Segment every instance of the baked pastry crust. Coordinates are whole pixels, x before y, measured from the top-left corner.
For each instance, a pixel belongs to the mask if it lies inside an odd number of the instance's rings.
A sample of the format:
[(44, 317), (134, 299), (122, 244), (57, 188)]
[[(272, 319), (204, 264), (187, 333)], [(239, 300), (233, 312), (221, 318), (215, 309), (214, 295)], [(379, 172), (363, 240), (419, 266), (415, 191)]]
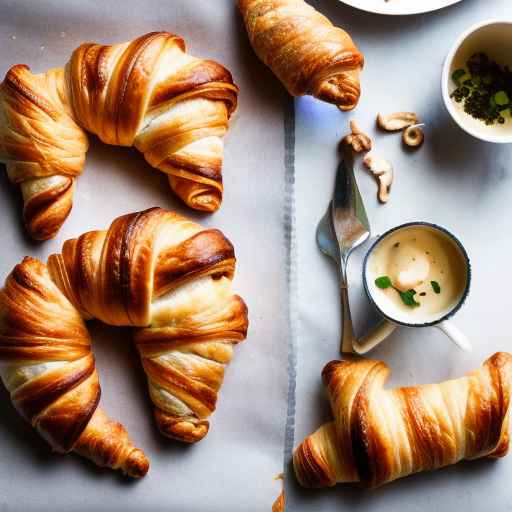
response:
[(152, 32), (126, 43), (112, 45), (84, 44), (75, 50), (65, 68), (57, 68), (41, 74), (32, 74), (26, 65), (15, 65), (8, 72), (0, 88), (0, 161), (6, 164), (9, 180), (21, 186), (24, 200), (24, 219), (31, 236), (42, 241), (55, 235), (71, 210), (75, 178), (82, 173), (88, 144), (86, 131), (97, 135), (104, 143), (121, 146), (134, 146), (143, 153), (148, 163), (167, 175), (171, 188), (187, 205), (195, 209), (211, 212), (220, 208), (223, 192), (222, 179), (223, 137), (227, 131), (229, 118), (236, 108), (238, 91), (229, 71), (218, 63), (190, 56), (186, 51), (184, 39), (166, 32)]
[(58, 452), (75, 451), (99, 464), (121, 469), (134, 476), (147, 472), (147, 460), (141, 451), (133, 448), (122, 426), (111, 422), (98, 407), (100, 390), (88, 333), (83, 320), (95, 318), (111, 325), (134, 327), (136, 344), (147, 378), (157, 424), (163, 434), (187, 442), (195, 442), (205, 437), (209, 427), (208, 418), (214, 410), (226, 367), (232, 358), (234, 345), (245, 339), (248, 325), (246, 304), (231, 288), (236, 262), (233, 247), (219, 230), (205, 228), (174, 213), (157, 208), (116, 218), (107, 231), (92, 231), (64, 243), (61, 254), (50, 255), (47, 265), (28, 257), (12, 271), (0, 296), (0, 374), (17, 409)]
[(333, 361), (324, 368), (322, 375), (330, 397), (334, 420), (325, 424), (305, 439), (295, 451), (293, 459), (296, 476), (304, 487), (321, 487), (348, 482), (358, 482), (365, 487), (375, 487), (416, 472), (436, 469), (466, 459), (485, 457), (503, 457), (509, 450), (509, 432), (510, 394), (512, 386), (512, 355), (499, 351), (484, 362), (482, 367), (461, 378), (436, 384), (383, 390), (390, 370), (384, 362), (372, 360)]
[(98, 407), (100, 399), (100, 387), (89, 335), (82, 318), (52, 280), (45, 265), (34, 258), (26, 258), (13, 269), (0, 293), (0, 375), (5, 386), (10, 393), (13, 404), (18, 411), (58, 453), (75, 451), (98, 465), (121, 470), (131, 477), (145, 476), (149, 467), (149, 461), (141, 450), (134, 447), (122, 425), (109, 419), (104, 411)]
[(364, 58), (346, 31), (335, 26), (324, 16), (302, 0), (236, 0), (243, 17), (250, 41), (257, 55), (277, 76), (292, 96), (311, 95), (319, 99), (336, 105), (342, 110), (351, 110), (357, 105), (360, 95), (359, 73), (364, 63)]

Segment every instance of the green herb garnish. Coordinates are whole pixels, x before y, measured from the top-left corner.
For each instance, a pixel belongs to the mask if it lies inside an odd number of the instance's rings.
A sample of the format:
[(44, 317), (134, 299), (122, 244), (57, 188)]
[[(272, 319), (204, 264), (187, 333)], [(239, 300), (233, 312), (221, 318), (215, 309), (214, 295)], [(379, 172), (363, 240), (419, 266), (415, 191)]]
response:
[(387, 276), (381, 276), (375, 280), (375, 284), (378, 288), (385, 289), (391, 287), (392, 285), (391, 279)]
[(416, 307), (420, 306), (420, 303), (415, 300), (413, 296), (417, 293), (414, 289), (410, 289), (409, 291), (403, 292), (399, 291), (400, 296), (403, 302), (407, 305), (412, 307)]
[(411, 307), (415, 307), (420, 306), (420, 303), (415, 300), (413, 296), (417, 293), (415, 290), (411, 289), (405, 292), (401, 291), (393, 285), (391, 279), (387, 276), (381, 276), (375, 279), (375, 284), (378, 288), (383, 289), (392, 288), (398, 292), (404, 304)]
[(452, 74), (452, 79), (456, 86), (451, 96), (456, 102), (462, 104), (465, 112), (473, 117), (482, 121), (489, 125), (496, 123), (504, 124), (512, 106), (512, 73), (507, 66), (501, 66), (492, 60), (484, 53), (474, 53), (466, 63), (466, 68), (456, 69)]
[(437, 294), (440, 294), (441, 292), (441, 288), (438, 282), (434, 281), (431, 281), (430, 283), (434, 292)]
[(496, 93), (493, 98), (496, 105), (501, 106), (508, 106), (510, 102), (508, 95), (505, 91), (501, 90)]
[(452, 73), (452, 80), (456, 83), (458, 84), (463, 76), (467, 74), (466, 73), (465, 69), (459, 68)]

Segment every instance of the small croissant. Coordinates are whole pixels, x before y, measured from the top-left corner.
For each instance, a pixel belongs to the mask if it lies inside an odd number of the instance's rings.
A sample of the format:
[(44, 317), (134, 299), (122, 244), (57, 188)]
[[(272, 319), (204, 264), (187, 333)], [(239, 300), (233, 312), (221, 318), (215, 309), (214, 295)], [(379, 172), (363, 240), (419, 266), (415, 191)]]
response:
[(502, 457), (507, 454), (509, 445), (510, 396), (512, 388), (512, 354), (498, 352), (486, 360), (482, 367), (461, 378), (434, 384), (385, 390), (383, 386), (389, 375), (389, 369), (385, 363), (373, 360), (333, 361), (324, 368), (322, 376), (329, 393), (334, 420), (323, 425), (314, 433), (308, 436), (295, 451), (293, 459), (296, 476), (304, 487), (319, 487), (332, 486), (338, 483), (356, 482), (365, 487), (373, 488), (417, 472), (436, 469), (467, 459), (486, 457)]
[(134, 447), (122, 425), (109, 419), (104, 411), (99, 407), (100, 387), (89, 334), (79, 313), (52, 280), (46, 266), (34, 258), (25, 258), (9, 275), (3, 288), (0, 292), (0, 375), (16, 409), (58, 453), (65, 453), (73, 451), (91, 460), (98, 465), (121, 470), (129, 476), (140, 477), (147, 473), (149, 466), (148, 460), (142, 451)]
[(238, 6), (242, 14), (250, 41), (257, 55), (277, 76), (292, 96), (310, 95), (337, 106), (342, 110), (351, 110), (357, 105), (360, 95), (359, 74), (364, 62), (364, 56), (357, 48), (348, 33), (342, 29), (334, 26), (328, 19), (303, 0), (237, 0)]
[(87, 131), (96, 135), (105, 143), (120, 146), (134, 146), (142, 153), (149, 164), (166, 174), (172, 190), (191, 208), (212, 212), (220, 207), (223, 191), (222, 179), (223, 137), (227, 131), (229, 116), (236, 110), (238, 90), (229, 71), (218, 63), (193, 57), (187, 53), (183, 38), (166, 32), (153, 32), (125, 43), (108, 46), (85, 43), (75, 50), (65, 68), (56, 68), (40, 74), (32, 74), (26, 65), (15, 65), (8, 72), (0, 87), (0, 162), (5, 163), (10, 181), (21, 186), (24, 202), (24, 220), (31, 236), (41, 241), (55, 236), (71, 210), (75, 178), (82, 173), (88, 145)]

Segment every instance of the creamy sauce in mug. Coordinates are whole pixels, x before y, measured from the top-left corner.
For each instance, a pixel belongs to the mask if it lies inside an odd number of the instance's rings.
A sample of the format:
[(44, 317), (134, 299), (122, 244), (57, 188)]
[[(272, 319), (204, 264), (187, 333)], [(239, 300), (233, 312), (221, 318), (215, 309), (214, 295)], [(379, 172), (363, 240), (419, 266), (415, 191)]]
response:
[[(395, 231), (381, 241), (374, 249), (368, 260), (367, 273), (367, 280), (371, 295), (381, 310), (390, 317), (406, 323), (424, 323), (438, 320), (459, 303), (467, 284), (466, 263), (460, 250), (449, 236), (428, 226), (412, 226)], [(415, 290), (414, 299), (420, 306), (411, 306), (404, 303), (399, 291), (405, 292), (409, 290)], [(393, 286), (382, 290), (375, 283), (375, 279), (387, 275)]]

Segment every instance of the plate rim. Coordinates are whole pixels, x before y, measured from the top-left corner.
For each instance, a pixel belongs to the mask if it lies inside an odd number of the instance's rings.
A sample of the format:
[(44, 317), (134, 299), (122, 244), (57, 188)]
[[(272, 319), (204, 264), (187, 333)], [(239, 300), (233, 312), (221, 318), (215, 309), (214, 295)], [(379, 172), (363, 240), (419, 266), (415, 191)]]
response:
[(428, 2), (425, 2), (426, 7), (423, 7), (416, 10), (404, 11), (390, 11), (384, 7), (386, 5), (392, 4), (394, 0), (385, 1), (387, 0), (382, 0), (383, 5), (382, 9), (362, 6), (363, 0), (337, 0), (340, 2), (362, 11), (370, 13), (392, 16), (398, 16), (419, 14), (436, 11), (453, 5), (462, 1), (463, 0), (443, 0), (440, 6), (438, 3), (437, 6), (431, 7)]

